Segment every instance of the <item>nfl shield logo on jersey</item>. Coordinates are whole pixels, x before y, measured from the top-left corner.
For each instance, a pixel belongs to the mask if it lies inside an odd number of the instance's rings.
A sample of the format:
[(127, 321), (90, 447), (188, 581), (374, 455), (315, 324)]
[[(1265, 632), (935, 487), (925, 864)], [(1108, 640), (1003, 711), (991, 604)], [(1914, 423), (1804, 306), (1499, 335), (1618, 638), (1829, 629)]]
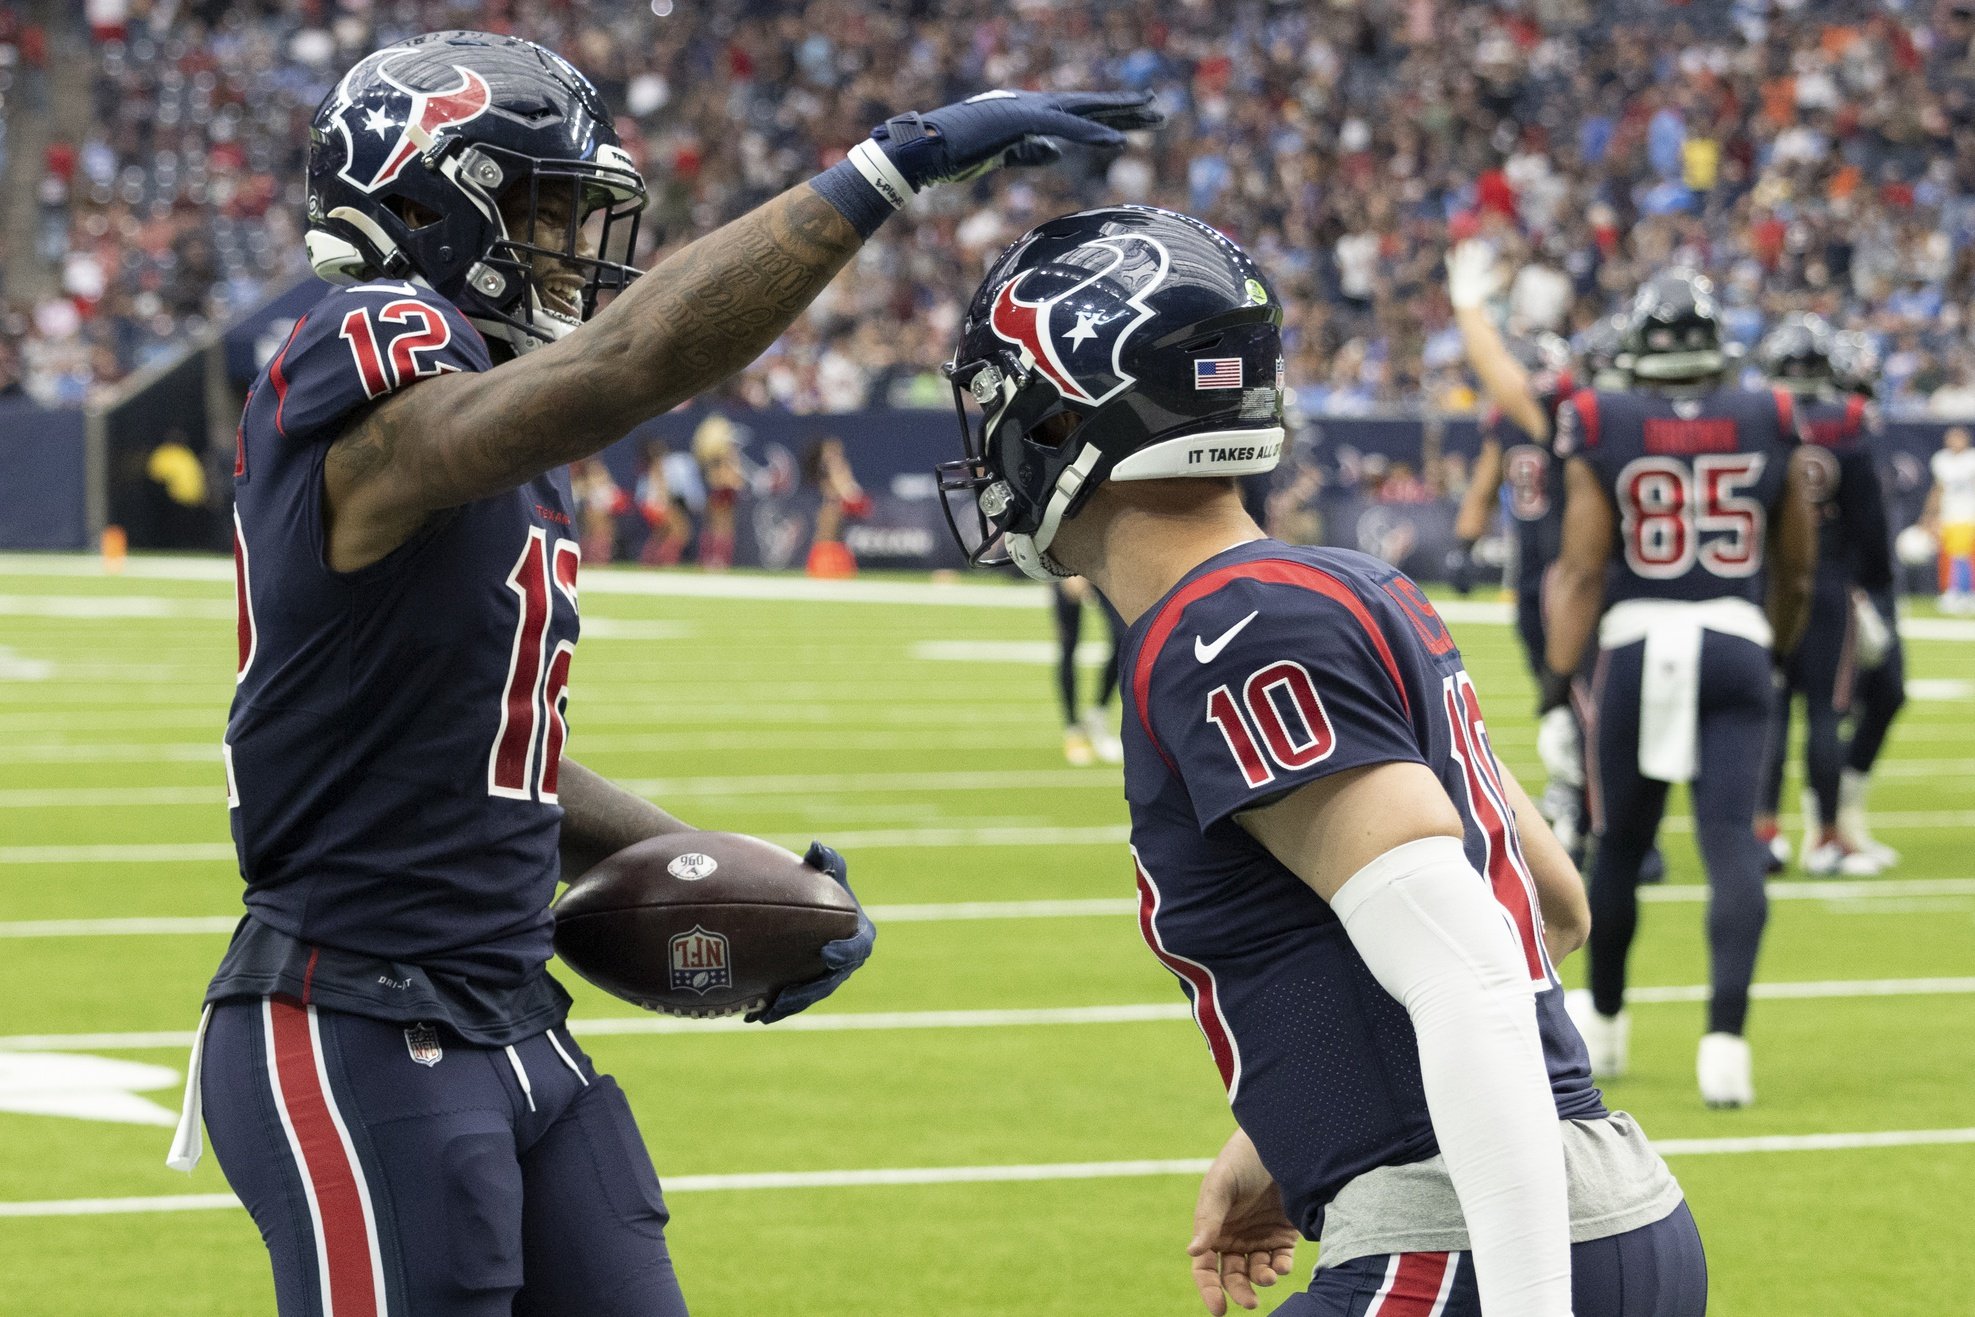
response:
[(731, 975), (728, 938), (697, 925), (692, 930), (673, 936), (669, 943), (672, 988), (689, 990), (702, 995), (712, 990), (731, 986)]
[(429, 1068), (437, 1065), (444, 1056), (439, 1033), (435, 1026), (426, 1022), (417, 1022), (403, 1031), (411, 1059), (418, 1064)]

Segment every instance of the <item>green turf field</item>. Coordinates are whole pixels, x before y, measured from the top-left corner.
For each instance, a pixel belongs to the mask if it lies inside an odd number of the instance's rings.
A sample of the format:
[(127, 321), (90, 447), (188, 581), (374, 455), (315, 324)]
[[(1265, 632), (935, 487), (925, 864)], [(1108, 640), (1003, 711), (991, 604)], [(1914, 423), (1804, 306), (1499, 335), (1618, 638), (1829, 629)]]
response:
[[(1138, 941), (1117, 769), (1065, 767), (1050, 684), (1045, 605), (1029, 587), (863, 582), (826, 600), (797, 579), (672, 577), (592, 570), (584, 574), (586, 631), (573, 685), (571, 754), (704, 826), (839, 844), (883, 932), (875, 961), (826, 1006), (775, 1030), (671, 1026), (576, 984), (578, 1037), (632, 1095), (674, 1209), (673, 1247), (695, 1314), (1121, 1314), (1197, 1313), (1183, 1258), (1197, 1174), (1230, 1129), (1219, 1082), (1173, 981)], [(189, 1179), (162, 1166), (172, 1112), (200, 993), (238, 907), (217, 750), (234, 661), (230, 572), (223, 563), (143, 562), (108, 580), (83, 560), (0, 559), (0, 1076), (0, 1313), (261, 1315), (272, 1310), (262, 1247), (210, 1159)], [(1869, 882), (1778, 884), (1764, 960), (1752, 1028), (1760, 1105), (1734, 1114), (1703, 1110), (1691, 1079), (1706, 968), (1697, 864), (1683, 817), (1667, 838), (1673, 885), (1652, 895), (1635, 961), (1634, 1075), (1607, 1091), (1666, 1145), (1708, 1241), (1717, 1317), (1890, 1317), (1970, 1312), (1975, 1276), (1975, 908), (1975, 625), (1933, 621), (1908, 647), (1918, 698), (1896, 730), (1875, 800), (1882, 837), (1906, 852), (1897, 873)], [(1501, 751), (1526, 779), (1536, 778), (1529, 686), (1507, 625), (1449, 609)], [(114, 1100), (119, 1086), (141, 1092), (114, 1121), (19, 1112), (37, 1102), (62, 1110)], [(60, 1057), (104, 1062), (79, 1082)], [(86, 1091), (49, 1094), (58, 1069)], [(906, 1169), (914, 1176), (790, 1175)]]

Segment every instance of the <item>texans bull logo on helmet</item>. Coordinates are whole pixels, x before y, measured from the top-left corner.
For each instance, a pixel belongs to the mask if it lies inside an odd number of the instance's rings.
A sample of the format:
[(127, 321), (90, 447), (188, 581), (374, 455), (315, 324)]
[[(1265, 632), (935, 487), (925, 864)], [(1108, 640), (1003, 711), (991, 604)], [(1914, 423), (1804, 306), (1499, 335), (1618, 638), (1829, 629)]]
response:
[[(442, 129), (470, 122), (486, 112), (492, 103), (492, 91), (481, 74), (458, 65), (451, 66), (458, 80), (447, 86), (425, 89), (411, 87), (392, 74), (387, 66), (402, 52), (384, 51), (359, 64), (344, 78), (334, 115), (346, 147), (346, 159), (337, 174), (365, 192), (373, 192), (395, 179), (407, 164), (429, 146)], [(361, 100), (351, 100), (346, 89), (361, 84), (367, 71), (377, 75)]]
[(1094, 239), (1012, 280), (1001, 288), (992, 306), (989, 325), (997, 337), (1026, 351), (1034, 366), (1054, 382), (1066, 400), (1098, 407), (1138, 382), (1120, 366), (1125, 340), (1155, 312), (1142, 301), (1165, 281), (1171, 260), (1165, 246), (1153, 239), (1134, 234)]

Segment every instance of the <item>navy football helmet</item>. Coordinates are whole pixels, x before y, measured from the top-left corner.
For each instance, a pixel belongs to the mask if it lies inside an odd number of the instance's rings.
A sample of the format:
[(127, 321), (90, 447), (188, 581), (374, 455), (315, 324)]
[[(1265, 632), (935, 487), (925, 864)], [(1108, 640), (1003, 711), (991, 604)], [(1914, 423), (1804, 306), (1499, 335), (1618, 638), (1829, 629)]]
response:
[(1539, 394), (1551, 392), (1570, 378), (1571, 356), (1568, 344), (1557, 333), (1540, 331), (1528, 336), (1520, 336), (1508, 339), (1505, 345), (1510, 353), (1528, 374), (1533, 389)]
[(1833, 335), (1829, 355), (1833, 382), (1840, 390), (1869, 399), (1875, 397), (1880, 366), (1877, 352), (1868, 336), (1859, 330), (1838, 331)]
[(1630, 321), (1625, 314), (1615, 314), (1596, 321), (1582, 332), (1579, 342), (1579, 358), (1581, 377), (1592, 389), (1609, 390), (1624, 390), (1630, 383), (1630, 376), (1619, 364), (1625, 350), (1625, 335)]
[(1813, 314), (1796, 313), (1786, 317), (1761, 340), (1757, 350), (1757, 360), (1764, 377), (1773, 385), (1793, 393), (1816, 394), (1833, 383), (1832, 351), (1834, 335), (1827, 322)]
[[(1280, 306), (1259, 267), (1238, 245), (1199, 220), (1162, 209), (1133, 205), (1090, 210), (1047, 221), (1009, 247), (990, 268), (963, 320), (961, 343), (946, 371), (953, 385), (965, 456), (937, 468), (949, 525), (974, 564), (1011, 562), (1036, 580), (1069, 574), (1047, 552), (1058, 528), (1104, 481), (1237, 476), (1273, 469), (1284, 443)], [(955, 496), (972, 506), (966, 529), (955, 515)], [(969, 423), (967, 398), (982, 412), (978, 428)]]
[(1721, 373), (1729, 362), (1722, 345), (1719, 310), (1710, 279), (1692, 269), (1676, 268), (1651, 277), (1636, 294), (1628, 321), (1622, 365), (1641, 383), (1696, 383)]
[[(647, 193), (594, 86), (568, 62), (545, 48), (518, 38), (468, 31), (448, 31), (419, 36), (375, 52), (353, 67), (316, 110), (309, 137), (307, 245), (312, 266), (323, 279), (346, 284), (377, 278), (419, 278), (517, 355), (567, 334), (594, 312), (599, 292), (625, 286), (639, 273), (630, 262)], [(563, 229), (560, 244), (542, 245), (537, 226), (545, 205)], [(534, 263), (545, 256), (556, 264), (547, 288)], [(501, 203), (522, 216), (511, 232)]]

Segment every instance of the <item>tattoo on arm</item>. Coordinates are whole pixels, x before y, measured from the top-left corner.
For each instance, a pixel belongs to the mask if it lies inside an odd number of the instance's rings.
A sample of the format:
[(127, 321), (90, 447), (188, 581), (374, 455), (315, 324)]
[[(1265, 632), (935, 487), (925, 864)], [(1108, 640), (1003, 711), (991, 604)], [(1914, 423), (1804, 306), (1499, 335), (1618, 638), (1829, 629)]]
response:
[(560, 841), (563, 881), (571, 881), (607, 857), (650, 837), (691, 830), (689, 826), (652, 803), (607, 780), (565, 756), (559, 770), (558, 793), (564, 812)]
[(862, 244), (856, 231), (829, 202), (804, 183), (674, 254), (627, 289), (591, 323), (556, 343), (482, 374), (448, 374), (418, 383), (373, 407), (333, 444), (328, 459), (329, 498), (334, 516), (371, 523), (393, 548), (430, 512), (516, 487), (545, 471), (600, 451), (638, 424), (725, 380), (761, 353), (823, 289)]

